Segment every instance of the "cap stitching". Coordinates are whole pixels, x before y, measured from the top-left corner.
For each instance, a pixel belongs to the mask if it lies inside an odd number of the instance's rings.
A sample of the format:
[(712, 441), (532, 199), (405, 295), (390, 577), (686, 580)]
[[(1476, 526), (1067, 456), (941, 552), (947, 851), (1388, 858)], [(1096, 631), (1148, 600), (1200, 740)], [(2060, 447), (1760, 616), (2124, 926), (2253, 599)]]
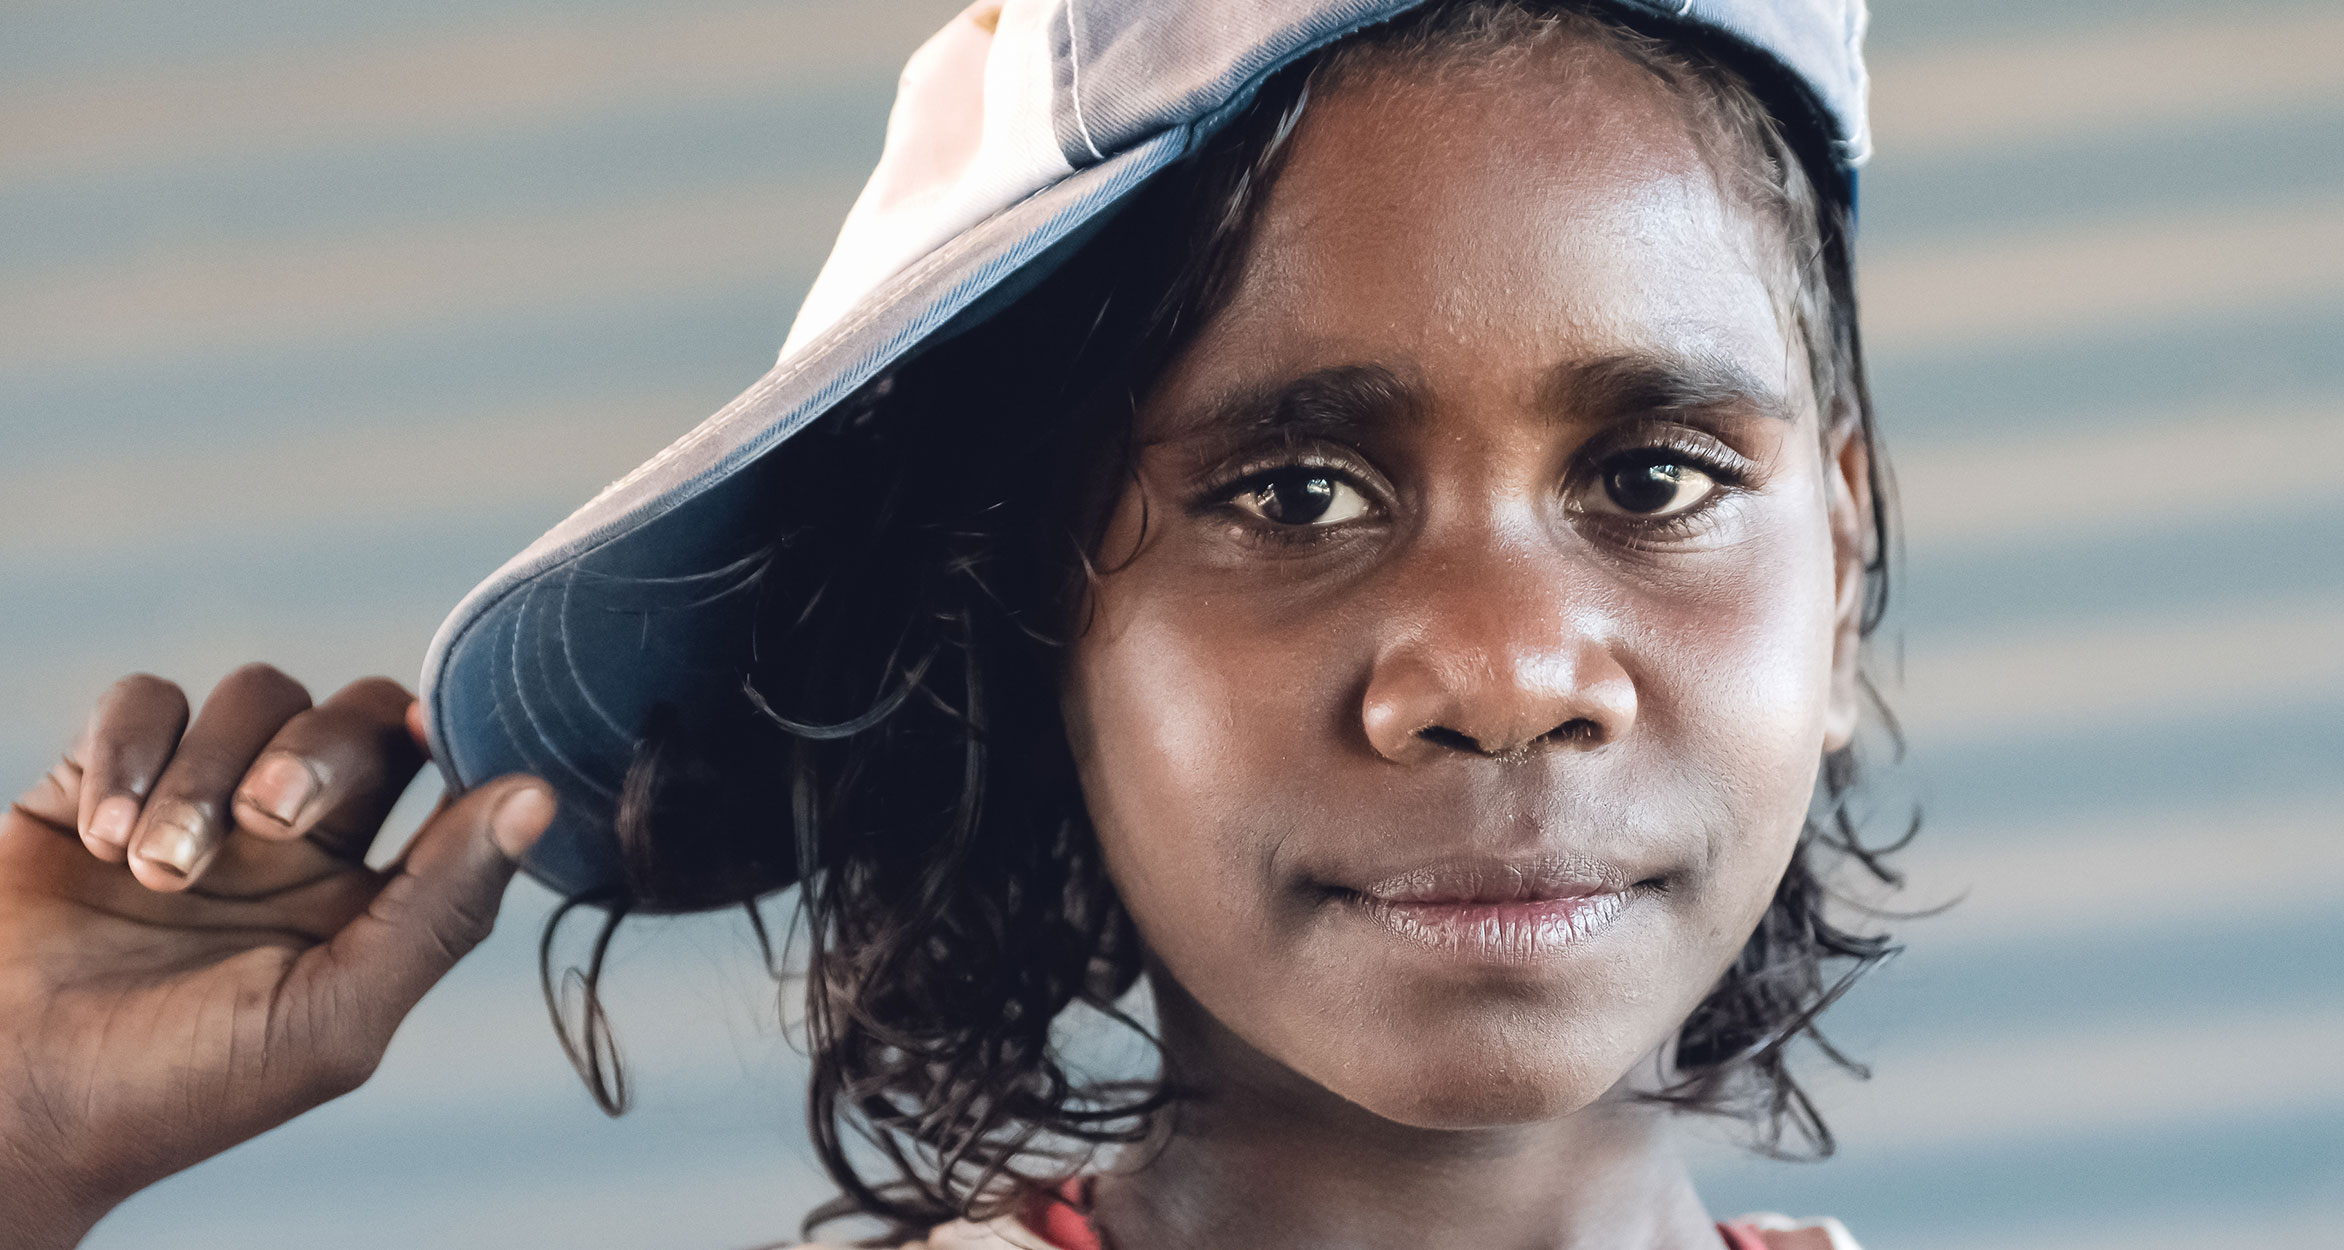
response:
[(1105, 161), (1105, 156), (1096, 143), (1089, 129), (1083, 110), (1079, 47), (1080, 41), (1076, 0), (1066, 0), (1069, 71), (1069, 94), (1075, 123), (1079, 134), (1094, 160)]

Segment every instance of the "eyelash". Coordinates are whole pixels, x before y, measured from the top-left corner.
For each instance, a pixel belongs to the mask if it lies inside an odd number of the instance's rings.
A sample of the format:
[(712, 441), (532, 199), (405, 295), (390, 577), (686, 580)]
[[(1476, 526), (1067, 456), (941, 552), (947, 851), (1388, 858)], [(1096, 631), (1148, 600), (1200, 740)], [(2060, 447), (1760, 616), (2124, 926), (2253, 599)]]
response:
[(1377, 491), (1368, 484), (1366, 475), (1357, 471), (1351, 458), (1312, 450), (1290, 450), (1258, 455), (1214, 477), (1196, 493), (1198, 511), (1224, 515), (1251, 541), (1303, 547), (1320, 542), (1352, 527), (1347, 524), (1325, 526), (1264, 524), (1239, 510), (1235, 502), (1240, 495), (1263, 487), (1279, 476), (1299, 470), (1318, 470), (1359, 490), (1379, 515), (1385, 510)]
[(1712, 434), (1673, 425), (1631, 427), (1606, 439), (1601, 449), (1582, 458), (1581, 465), (1566, 481), (1565, 490), (1571, 493), (1592, 487), (1600, 489), (1601, 479), (1624, 459), (1662, 453), (1710, 477), (1717, 487), (1709, 496), (1685, 511), (1665, 518), (1641, 521), (1579, 509), (1573, 510), (1590, 521), (1637, 532), (1638, 538), (1663, 540), (1690, 536), (1714, 519), (1712, 515), (1725, 501), (1751, 491), (1760, 473), (1758, 464), (1735, 451)]
[[(1709, 497), (1684, 512), (1656, 521), (1639, 521), (1573, 508), (1576, 515), (1620, 530), (1634, 530), (1644, 539), (1668, 539), (1694, 534), (1724, 500), (1747, 492), (1757, 478), (1758, 466), (1714, 436), (1677, 425), (1631, 427), (1604, 438), (1598, 448), (1583, 455), (1564, 480), (1566, 494), (1599, 485), (1603, 476), (1628, 457), (1665, 452), (1710, 477), (1718, 487)], [(1242, 513), (1234, 502), (1241, 494), (1264, 487), (1277, 476), (1299, 470), (1320, 470), (1360, 491), (1380, 514), (1385, 510), (1378, 493), (1354, 467), (1350, 457), (1323, 452), (1290, 450), (1256, 456), (1214, 477), (1196, 492), (1196, 511), (1228, 516), (1250, 540), (1298, 547), (1321, 542), (1351, 527), (1347, 524), (1325, 526), (1264, 524)]]

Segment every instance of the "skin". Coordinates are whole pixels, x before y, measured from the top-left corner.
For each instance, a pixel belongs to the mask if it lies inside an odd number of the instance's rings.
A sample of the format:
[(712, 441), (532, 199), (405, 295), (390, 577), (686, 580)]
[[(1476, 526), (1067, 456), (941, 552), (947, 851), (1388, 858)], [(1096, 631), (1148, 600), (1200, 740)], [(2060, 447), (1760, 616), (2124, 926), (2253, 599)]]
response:
[[(1851, 429), (1820, 427), (1772, 238), (1702, 162), (1677, 105), (1613, 54), (1568, 45), (1472, 73), (1355, 78), (1312, 103), (1230, 301), (1141, 406), (1138, 469), (1109, 526), (1089, 619), (1064, 672), (1064, 718), (1112, 877), (1147, 942), (1172, 1075), (1195, 1092), (1155, 1148), (1097, 1185), (1098, 1221), (1114, 1246), (1265, 1245), (1399, 1250), (1704, 1247), (1717, 1239), (1654, 1110), (1631, 1097), (1666, 1076), (1668, 1041), (1749, 935), (1790, 857), (1819, 759), (1853, 732), (1867, 469)], [(177, 686), (141, 675), (112, 687), (60, 764), (0, 820), (0, 1250), (69, 1247), (123, 1197), (363, 1082), (404, 1014), (488, 929), (517, 859), (553, 815), (541, 781), (505, 777), (444, 805), (387, 872), (358, 859), (425, 755), (408, 692), (374, 678), (317, 703), (286, 675), (259, 665), (230, 675), (194, 716)], [(1364, 898), (1425, 865), (1543, 863), (1612, 901), (1601, 925), (1511, 953), (1413, 940)]]
[[(1668, 1042), (1748, 938), (1792, 854), (1820, 759), (1852, 731), (1865, 472), (1857, 441), (1821, 427), (1767, 227), (1720, 191), (1675, 102), (1615, 53), (1566, 47), (1499, 69), (1353, 81), (1313, 100), (1229, 304), (1141, 407), (1137, 471), (1110, 524), (1088, 630), (1069, 657), (1064, 711), (1109, 871), (1149, 947), (1172, 1071), (1203, 1094), (1148, 1162), (1099, 1182), (1099, 1220), (1114, 1244), (1390, 1247), (1715, 1247), (1716, 1236), (1652, 1111), (1626, 1095), (1659, 1079)], [(1578, 863), (1626, 896), (1607, 926), (1531, 959), (1473, 958), (1394, 935), (1357, 892), (1428, 864), (1523, 857)], [(1624, 508), (1605, 478), (1661, 460), (1686, 471), (1659, 509)]]
[(109, 689), (58, 766), (0, 817), (0, 1048), (0, 1209), (0, 1249), (67, 1248), (129, 1194), (358, 1086), (376, 1067), (397, 1024), (431, 985), (486, 935), (517, 860), (553, 816), (551, 793), (533, 778), (501, 778), (440, 806), (396, 864), (378, 873), (359, 861), (384, 817), (425, 759), (411, 695), (386, 678), (360, 681), (315, 706), (298, 682), (261, 664), (226, 677), (193, 719), (180, 688), (153, 676), (130, 676)]

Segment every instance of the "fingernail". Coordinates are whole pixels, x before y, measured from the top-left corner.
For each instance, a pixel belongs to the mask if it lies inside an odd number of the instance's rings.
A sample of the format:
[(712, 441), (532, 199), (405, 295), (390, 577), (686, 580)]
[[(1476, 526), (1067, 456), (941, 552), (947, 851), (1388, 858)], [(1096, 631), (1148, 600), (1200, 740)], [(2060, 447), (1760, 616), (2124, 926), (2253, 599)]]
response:
[(316, 776), (304, 760), (288, 752), (276, 752), (262, 759), (249, 773), (239, 795), (239, 801), (283, 825), (291, 827), (319, 788)]
[(126, 795), (115, 795), (102, 800), (93, 812), (89, 831), (92, 839), (119, 848), (126, 846), (139, 809), (138, 800)]
[(140, 858), (183, 877), (193, 874), (206, 849), (201, 815), (191, 804), (172, 802), (155, 813), (138, 849)]
[(508, 859), (519, 861), (554, 815), (554, 802), (549, 792), (540, 784), (528, 784), (519, 787), (499, 801), (490, 816), (491, 838)]

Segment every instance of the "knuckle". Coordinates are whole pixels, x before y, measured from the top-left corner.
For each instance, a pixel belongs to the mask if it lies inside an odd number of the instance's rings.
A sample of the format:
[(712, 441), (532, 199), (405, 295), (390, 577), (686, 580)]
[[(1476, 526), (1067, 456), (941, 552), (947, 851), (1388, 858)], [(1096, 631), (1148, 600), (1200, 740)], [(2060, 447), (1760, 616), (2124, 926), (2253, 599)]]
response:
[(308, 1092), (316, 1101), (323, 1102), (352, 1092), (364, 1085), (378, 1069), (380, 1057), (369, 1048), (346, 1044), (333, 1047), (316, 1056), (308, 1084)]
[(443, 967), (452, 966), (492, 934), (496, 913), (495, 901), (467, 895), (426, 897), (413, 877), (399, 877), (376, 898), (373, 911), (396, 928), (407, 929), (429, 948), (435, 963)]
[(76, 822), (81, 770), (68, 760), (55, 766), (16, 802), (16, 809), (43, 823), (62, 830), (71, 831)]
[(391, 678), (377, 675), (357, 679), (344, 688), (336, 697), (336, 702), (347, 702), (362, 706), (379, 715), (402, 716), (406, 707), (415, 698), (404, 685)]
[(305, 760), (315, 774), (340, 788), (373, 786), (400, 745), (382, 723), (353, 710), (326, 705), (302, 714), (291, 723), (270, 750), (291, 752)]
[(187, 703), (185, 692), (177, 683), (150, 673), (138, 672), (119, 678), (101, 694), (97, 704), (101, 709), (110, 710), (124, 706), (177, 706), (184, 709)]
[(305, 712), (295, 721), (299, 733), (321, 745), (344, 741), (368, 742), (380, 734), (380, 726), (376, 721), (358, 710), (347, 706), (327, 703)]
[(496, 915), (495, 907), (478, 899), (465, 897), (451, 901), (436, 931), (442, 943), (451, 954), (451, 960), (461, 957), (484, 942), (493, 932)]
[(254, 661), (241, 665), (221, 681), (220, 689), (240, 692), (292, 693), (297, 692), (306, 698), (306, 688), (293, 678), (273, 665), (263, 661)]
[(305, 757), (313, 756), (336, 736), (337, 723), (331, 708), (322, 705), (303, 709), (287, 717), (271, 737), (265, 749), (269, 753), (285, 753)]

